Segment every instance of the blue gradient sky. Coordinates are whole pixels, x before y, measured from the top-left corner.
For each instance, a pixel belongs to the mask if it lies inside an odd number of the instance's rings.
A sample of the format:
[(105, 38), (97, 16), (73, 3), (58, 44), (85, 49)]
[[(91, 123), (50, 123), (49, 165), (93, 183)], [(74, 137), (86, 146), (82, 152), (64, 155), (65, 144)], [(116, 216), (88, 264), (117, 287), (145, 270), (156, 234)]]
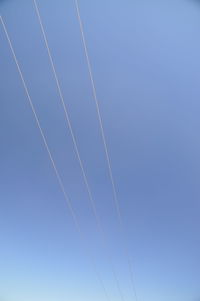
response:
[[(80, 6), (109, 149), (123, 217), (126, 237), (120, 236), (97, 118), (73, 0), (44, 0), (38, 2), (76, 137), (102, 222), (107, 235), (108, 244), (126, 301), (133, 300), (126, 259), (123, 252), (124, 240), (128, 243), (131, 252), (139, 301), (198, 301), (200, 297), (200, 242), (199, 235), (200, 221), (199, 217), (200, 139), (200, 88), (199, 81), (200, 59), (200, 5), (198, 1), (176, 0), (160, 1), (138, 0), (134, 1), (104, 0), (98, 1), (80, 0)], [(106, 300), (92, 268), (90, 259), (85, 252), (85, 247), (80, 240), (60, 190), (29, 106), (2, 27), (0, 27), (0, 134), (1, 138), (0, 209), (0, 301), (99, 301)], [(112, 300), (120, 300), (112, 275), (106, 252), (99, 236), (75, 155), (60, 103), (32, 0), (0, 0), (0, 11), (6, 24), (39, 117), (54, 157), (87, 239), (90, 250), (94, 255), (99, 270)]]

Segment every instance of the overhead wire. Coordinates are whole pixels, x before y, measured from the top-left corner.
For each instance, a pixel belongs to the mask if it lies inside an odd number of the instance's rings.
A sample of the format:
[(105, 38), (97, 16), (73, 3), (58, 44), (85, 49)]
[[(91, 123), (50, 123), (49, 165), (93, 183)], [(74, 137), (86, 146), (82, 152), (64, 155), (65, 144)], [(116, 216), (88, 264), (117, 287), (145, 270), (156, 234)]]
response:
[[(34, 5), (36, 13), (39, 23), (47, 51), (50, 63), (52, 69), (58, 92), (64, 112), (65, 116), (72, 140), (75, 152), (81, 171), (83, 179), (88, 195), (90, 202), (98, 228), (102, 238), (104, 246), (107, 247), (106, 237), (104, 229), (103, 229), (101, 221), (97, 211), (96, 204), (95, 200), (91, 191), (90, 185), (88, 180), (80, 153), (77, 141), (75, 137), (67, 107), (64, 98), (60, 82), (58, 76), (53, 58), (51, 52), (46, 33), (41, 16), (38, 5), (36, 0), (33, 0)], [(109, 259), (111, 266), (112, 271), (116, 284), (121, 300), (124, 301), (124, 296), (121, 288), (119, 282), (119, 280), (116, 273), (113, 262), (110, 254), (108, 254)]]
[[(40, 133), (46, 150), (57, 179), (58, 180), (59, 186), (63, 194), (69, 210), (75, 225), (76, 229), (79, 234), (82, 241), (86, 243), (85, 237), (82, 230), (81, 229), (80, 224), (77, 217), (73, 207), (71, 201), (68, 196), (65, 189), (64, 184), (61, 177), (51, 152), (46, 138), (42, 128), (38, 117), (28, 88), (22, 72), (11, 41), (10, 37), (7, 30), (6, 25), (1, 15), (0, 16), (0, 20), (7, 39), (10, 49), (12, 54), (19, 74), (22, 82), (23, 87), (29, 103), (31, 109), (34, 116), (35, 121)], [(110, 301), (106, 288), (102, 279), (97, 269), (97, 267), (90, 253), (89, 257), (91, 261), (94, 271), (100, 284), (103, 289), (106, 299), (106, 300)]]
[[(113, 194), (114, 203), (116, 208), (119, 223), (121, 232), (124, 233), (124, 229), (123, 220), (122, 216), (116, 187), (113, 174), (110, 157), (106, 140), (105, 134), (102, 117), (101, 115), (99, 103), (97, 95), (96, 87), (93, 74), (91, 63), (90, 59), (86, 40), (83, 25), (82, 18), (80, 13), (80, 9), (78, 0), (74, 0), (76, 9), (76, 13), (78, 21), (83, 45), (88, 71), (91, 84), (93, 97), (94, 99), (97, 113), (100, 129), (102, 139), (108, 168), (109, 175), (111, 183)], [(125, 250), (127, 257), (128, 264), (131, 282), (134, 296), (136, 301), (138, 301), (138, 296), (136, 290), (135, 283), (133, 275), (133, 271), (130, 257), (130, 253), (127, 245), (125, 245)]]

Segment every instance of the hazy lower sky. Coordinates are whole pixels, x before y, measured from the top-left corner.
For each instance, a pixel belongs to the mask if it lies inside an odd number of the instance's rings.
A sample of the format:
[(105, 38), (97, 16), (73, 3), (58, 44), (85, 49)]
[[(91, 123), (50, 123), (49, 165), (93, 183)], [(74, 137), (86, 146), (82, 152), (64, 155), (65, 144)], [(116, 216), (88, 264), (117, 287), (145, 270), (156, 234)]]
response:
[(111, 160), (123, 218), (125, 236), (120, 234), (97, 116), (81, 40), (74, 0), (38, 0), (39, 7), (80, 152), (106, 236), (108, 245), (104, 248), (93, 215), (62, 108), (32, 0), (0, 0), (0, 10), (11, 39), (40, 121), (67, 192), (71, 200), (86, 238), (85, 243), (81, 242), (52, 168), (30, 108), (4, 32), (0, 25), (0, 154), (1, 161), (0, 176), (0, 301), (102, 301), (106, 299), (91, 264), (90, 251), (94, 256), (98, 270), (104, 282), (111, 301), (121, 301), (112, 273), (107, 253), (111, 253), (125, 301), (133, 300), (128, 267), (123, 245), (128, 243), (133, 266), (138, 301), (198, 301), (200, 297), (200, 231), (200, 133), (200, 1), (188, 0), (127, 0), (123, 1), (115, 0), (80, 0), (80, 8)]

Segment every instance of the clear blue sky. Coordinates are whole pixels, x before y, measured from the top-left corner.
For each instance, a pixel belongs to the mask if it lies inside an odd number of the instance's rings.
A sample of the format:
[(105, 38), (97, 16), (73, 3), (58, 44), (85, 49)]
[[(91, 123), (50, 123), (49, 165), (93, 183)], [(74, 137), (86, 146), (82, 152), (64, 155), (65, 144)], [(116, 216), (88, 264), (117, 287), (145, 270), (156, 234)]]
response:
[[(165, 1), (147, 0), (103, 0), (99, 1), (80, 0), (80, 7), (109, 149), (124, 222), (125, 238), (120, 235), (97, 117), (89, 79), (73, 0), (44, 0), (38, 2), (68, 109), (80, 151), (101, 219), (107, 235), (108, 244), (126, 301), (133, 300), (126, 259), (123, 252), (123, 243), (127, 242), (130, 249), (139, 301), (200, 301), (200, 241), (199, 237), (200, 219), (200, 133), (200, 75), (200, 2), (192, 0), (169, 0)], [(0, 177), (0, 301), (105, 301), (103, 293), (92, 268), (90, 259), (76, 231), (43, 145), (25, 94), (4, 33), (0, 26), (0, 156), (1, 160)], [(111, 299), (120, 301), (106, 252), (102, 245), (88, 199), (74, 151), (69, 131), (66, 127), (63, 114), (32, 0), (0, 0), (0, 11), (6, 24), (35, 106), (50, 147), (88, 242)]]

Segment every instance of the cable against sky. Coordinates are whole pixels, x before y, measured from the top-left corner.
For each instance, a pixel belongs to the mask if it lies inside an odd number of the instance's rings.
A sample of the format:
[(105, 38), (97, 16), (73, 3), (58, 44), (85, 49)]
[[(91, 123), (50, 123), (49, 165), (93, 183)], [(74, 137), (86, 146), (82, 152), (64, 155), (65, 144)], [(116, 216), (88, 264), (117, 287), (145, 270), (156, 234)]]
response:
[[(43, 142), (46, 149), (53, 168), (61, 190), (63, 194), (65, 199), (76, 228), (79, 234), (82, 241), (87, 243), (87, 242), (81, 229), (80, 225), (73, 207), (64, 187), (64, 186), (63, 182), (59, 173), (47, 142), (47, 140), (41, 126), (34, 106), (26, 83), (23, 75), (17, 58), (10, 38), (5, 24), (1, 15), (0, 16), (0, 20), (2, 24), (8, 43), (14, 59), (19, 74), (26, 94), (28, 99), (29, 104), (33, 113), (36, 123), (42, 137)], [(98, 273), (96, 265), (90, 253), (88, 256), (90, 258), (93, 268), (100, 283), (104, 292), (105, 296), (108, 301), (110, 301), (110, 299), (108, 296), (107, 291), (104, 284), (102, 279), (99, 273)]]
[[(105, 248), (107, 249), (107, 244), (106, 235), (96, 208), (96, 202), (92, 194), (91, 190), (85, 170), (78, 146), (72, 126), (71, 122), (66, 103), (65, 104), (63, 93), (54, 62), (49, 45), (45, 29), (42, 20), (38, 5), (36, 0), (33, 0), (34, 5), (37, 16), (42, 33), (45, 45), (47, 50), (50, 63), (53, 73), (55, 79), (56, 85), (61, 102), (64, 112), (67, 125), (69, 129), (73, 144), (75, 152), (81, 171), (83, 179), (93, 212), (97, 225), (99, 231)], [(111, 268), (118, 292), (122, 301), (124, 301), (124, 298), (122, 290), (119, 283), (119, 280), (116, 273), (111, 255), (112, 254), (106, 254), (108, 255)]]
[[(116, 186), (114, 180), (109, 153), (104, 130), (103, 123), (100, 110), (99, 103), (97, 96), (96, 88), (91, 64), (87, 45), (84, 31), (83, 24), (80, 12), (79, 4), (78, 0), (74, 0), (75, 3), (77, 16), (79, 24), (84, 51), (86, 59), (87, 65), (88, 70), (91, 83), (93, 96), (94, 98), (99, 122), (102, 139), (105, 152), (106, 159), (108, 167), (109, 175), (112, 187), (114, 201), (117, 213), (121, 231), (122, 233), (124, 232), (123, 221), (117, 194)], [(137, 301), (138, 299), (134, 281), (132, 265), (131, 264), (130, 253), (127, 245), (126, 244), (125, 249), (127, 257), (130, 274), (133, 292), (136, 300)]]

